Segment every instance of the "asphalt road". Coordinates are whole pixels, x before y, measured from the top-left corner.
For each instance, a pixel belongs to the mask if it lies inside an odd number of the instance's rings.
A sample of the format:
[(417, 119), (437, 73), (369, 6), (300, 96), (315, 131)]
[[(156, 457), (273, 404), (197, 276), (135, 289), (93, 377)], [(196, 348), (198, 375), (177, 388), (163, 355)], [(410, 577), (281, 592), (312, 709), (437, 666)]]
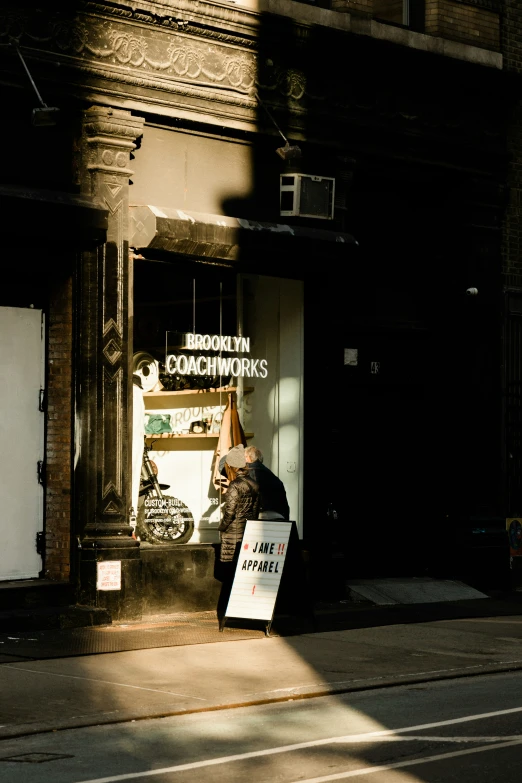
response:
[(108, 783), (131, 781), (142, 783), (198, 783), (211, 779), (212, 783), (295, 783), (325, 783), (336, 780), (371, 781), (378, 783), (519, 783), (522, 776), (522, 671), (436, 681), (292, 701), (62, 731), (0, 741), (0, 779), (6, 783)]

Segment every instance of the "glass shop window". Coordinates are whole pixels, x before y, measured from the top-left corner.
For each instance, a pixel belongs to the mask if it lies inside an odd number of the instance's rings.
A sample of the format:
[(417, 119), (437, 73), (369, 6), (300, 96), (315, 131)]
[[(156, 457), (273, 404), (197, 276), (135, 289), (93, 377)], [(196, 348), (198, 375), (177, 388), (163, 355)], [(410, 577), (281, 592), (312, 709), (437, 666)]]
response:
[[(183, 272), (177, 265), (148, 262), (136, 262), (134, 286), (134, 331), (133, 374), (140, 378), (144, 403), (143, 431), (141, 437), (157, 478), (147, 481), (145, 465), (138, 504), (136, 535), (150, 543), (217, 542), (222, 489), (217, 471), (216, 456), (224, 416), (229, 417), (231, 408), (237, 412), (237, 384), (233, 387), (229, 361), (223, 362), (223, 347), (230, 347), (220, 336), (237, 337), (238, 317), (235, 275), (218, 276), (207, 269), (197, 276), (191, 271)], [(194, 335), (200, 336), (194, 348)], [(140, 438), (140, 432), (133, 434), (133, 438)]]
[(136, 260), (134, 282), (133, 373), (139, 381), (143, 413), (143, 423), (133, 425), (133, 445), (136, 457), (133, 479), (137, 489), (137, 466), (142, 446), (155, 465), (148, 472), (145, 465), (137, 502), (136, 535), (150, 543), (218, 543), (218, 529), (228, 478), (219, 468), (220, 459), (236, 444), (254, 445), (262, 450), (265, 464), (284, 480), (290, 505), (297, 511), (301, 504), (301, 475), (298, 469), (302, 447), (302, 374), (303, 370), (302, 283), (253, 275), (237, 275), (234, 271), (206, 265), (194, 272), (195, 263), (186, 270), (181, 263), (163, 263)]

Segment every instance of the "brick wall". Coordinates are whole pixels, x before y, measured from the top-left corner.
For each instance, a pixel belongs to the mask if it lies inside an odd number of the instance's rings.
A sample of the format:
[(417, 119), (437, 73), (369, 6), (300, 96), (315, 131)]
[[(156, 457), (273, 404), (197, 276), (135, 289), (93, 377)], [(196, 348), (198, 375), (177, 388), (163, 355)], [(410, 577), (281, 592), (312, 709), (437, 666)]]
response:
[[(510, 88), (513, 104), (508, 131), (508, 149), (510, 160), (507, 176), (506, 206), (502, 226), (502, 282), (517, 292), (507, 298), (504, 316), (503, 343), (503, 384), (505, 391), (503, 395), (504, 428), (503, 441), (505, 472), (506, 517), (515, 516), (521, 506), (522, 498), (521, 459), (520, 445), (522, 434), (521, 426), (522, 416), (520, 361), (522, 338), (519, 310), (522, 291), (522, 106), (520, 85), (511, 84)], [(505, 0), (501, 32), (503, 62), (504, 70), (513, 81), (522, 79), (522, 6), (519, 0)]]
[[(470, 44), (499, 52), (500, 44), (500, 23), (498, 14), (481, 6), (445, 0), (425, 0), (425, 33), (462, 43)], [(403, 16), (402, 7), (402, 0), (332, 0), (331, 8), (336, 11), (367, 15), (385, 21), (401, 24)]]
[(46, 553), (44, 570), (46, 577), (58, 581), (68, 581), (70, 573), (71, 482), (71, 458), (72, 366), (72, 280), (68, 279), (54, 285), (50, 296), (49, 311), (48, 373), (47, 396), (47, 438), (46, 461), (45, 536)]
[[(508, 176), (508, 189), (507, 206), (503, 228), (503, 273), (507, 278), (505, 282), (512, 285), (522, 286), (522, 101), (518, 100), (515, 105), (509, 129), (508, 141), (511, 160)], [(506, 0), (502, 26), (503, 54), (504, 67), (506, 71), (519, 75), (522, 79), (522, 6), (519, 0)]]
[(425, 9), (425, 33), (498, 51), (500, 46), (499, 37), (499, 15), (482, 7), (453, 2), (449, 0), (426, 0)]

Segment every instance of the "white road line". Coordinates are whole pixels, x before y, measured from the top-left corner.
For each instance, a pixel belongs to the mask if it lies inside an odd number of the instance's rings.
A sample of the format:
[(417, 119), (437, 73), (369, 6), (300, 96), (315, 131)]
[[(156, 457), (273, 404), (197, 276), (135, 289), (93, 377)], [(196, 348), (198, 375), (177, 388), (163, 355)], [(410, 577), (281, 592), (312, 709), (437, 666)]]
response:
[[(443, 650), (432, 648), (425, 648), (419, 647), (418, 649), (419, 653), (451, 657), (469, 659), (484, 659), (484, 653), (458, 652), (454, 650)], [(489, 662), (494, 664), (498, 663), (494, 660)], [(494, 651), (488, 654), (494, 655)]]
[(380, 742), (391, 742), (426, 741), (444, 743), (461, 743), (480, 742), (495, 743), (509, 741), (517, 742), (522, 739), (522, 735), (519, 734), (511, 736), (507, 735), (491, 737), (485, 736), (459, 736), (453, 737), (449, 736), (411, 735), (408, 734), (399, 736), (390, 735), (377, 738), (373, 737), (364, 737), (351, 740), (349, 744), (368, 744), (373, 743), (376, 739)]
[[(470, 722), (494, 717), (498, 717), (522, 712), (522, 706), (505, 710), (496, 711), (471, 715), (460, 718), (455, 718), (444, 721), (435, 722), (428, 724), (424, 724), (396, 729), (390, 729), (373, 732), (363, 735), (352, 735), (355, 736), (383, 736), (391, 734), (400, 734), (412, 731), (416, 731)], [(343, 738), (339, 738), (341, 741)]]
[(411, 735), (408, 734), (399, 736), (391, 735), (388, 736), (374, 737), (367, 735), (351, 738), (346, 740), (346, 744), (370, 744), (376, 741), (380, 742), (387, 742), (391, 743), (396, 742), (425, 741), (441, 743), (475, 743), (479, 742), (494, 743), (504, 742), (508, 741), (517, 742), (522, 739), (522, 735), (518, 734), (517, 735), (487, 736), (447, 736), (443, 735), (439, 736), (423, 735)]
[(521, 640), (520, 638), (516, 637), (495, 637), (495, 641), (504, 641), (516, 643), (520, 644)]
[(69, 675), (51, 672), (35, 670), (9, 665), (3, 665), (2, 668), (12, 669), (22, 672), (32, 673), (54, 677), (58, 677), (111, 685), (121, 687), (153, 692), (160, 693), (194, 699), (198, 700), (207, 701), (207, 699), (186, 694), (179, 693), (167, 690), (148, 688), (141, 686), (127, 684), (74, 675)]
[(483, 618), (479, 619), (469, 618), (464, 618), (457, 620), (449, 621), (455, 623), (461, 622), (478, 623), (511, 624), (521, 624), (522, 620), (518, 615), (512, 619), (503, 620), (495, 618)]
[[(367, 741), (377, 738), (442, 726), (446, 726), (522, 712), (522, 707), (479, 714), (421, 725), (370, 732), (362, 734), (340, 736), (249, 752), (157, 769), (81, 781), (77, 783), (118, 783), (129, 780), (193, 770), (254, 758), (262, 757), (332, 744), (349, 743)], [(301, 783), (324, 783), (328, 781), (387, 770), (415, 764), (425, 763), (477, 752), (522, 744), (522, 738), (511, 739), (495, 744), (491, 743), (485, 746), (407, 761), (385, 766), (371, 767), (330, 776), (299, 781)]]
[[(340, 773), (303, 780), (301, 779), (298, 783), (329, 783), (330, 781), (339, 780), (386, 771), (412, 766), (440, 761), (467, 755), (514, 746), (522, 744), (522, 738), (519, 740), (481, 746), (472, 749), (468, 749), (403, 761), (386, 765), (366, 767), (344, 773)], [(105, 783), (103, 780), (98, 783)], [(110, 779), (106, 779), (107, 783)]]

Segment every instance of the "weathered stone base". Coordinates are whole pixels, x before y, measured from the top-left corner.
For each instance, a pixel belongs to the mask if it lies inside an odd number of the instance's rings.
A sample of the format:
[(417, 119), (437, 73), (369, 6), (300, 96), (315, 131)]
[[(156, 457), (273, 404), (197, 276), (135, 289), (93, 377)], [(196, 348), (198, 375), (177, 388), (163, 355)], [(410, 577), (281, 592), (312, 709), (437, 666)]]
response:
[(209, 544), (158, 546), (141, 542), (141, 551), (143, 598), (143, 614), (203, 611), (209, 611), (216, 608), (222, 584), (216, 577), (215, 569), (218, 545)]
[[(80, 554), (78, 603), (85, 606), (107, 609), (113, 622), (125, 620), (140, 620), (142, 615), (142, 596), (140, 587), (142, 578), (142, 566), (139, 547), (127, 547), (110, 546), (105, 540), (103, 547), (84, 547)], [(121, 590), (97, 590), (97, 563), (102, 561), (121, 561)]]

